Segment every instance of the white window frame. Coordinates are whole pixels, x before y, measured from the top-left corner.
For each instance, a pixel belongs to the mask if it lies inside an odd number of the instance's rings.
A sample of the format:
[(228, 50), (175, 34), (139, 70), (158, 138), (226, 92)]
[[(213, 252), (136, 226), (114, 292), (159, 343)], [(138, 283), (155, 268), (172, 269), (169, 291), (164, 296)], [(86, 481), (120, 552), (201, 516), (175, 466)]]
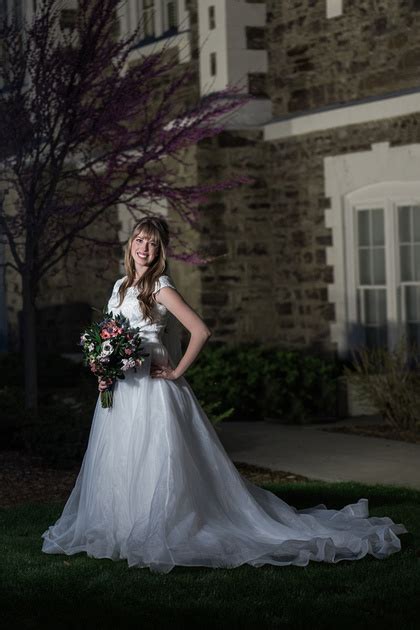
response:
[(384, 212), (386, 295), (387, 319), (387, 342), (389, 347), (394, 347), (406, 330), (405, 311), (405, 305), (403, 299), (403, 285), (407, 284), (401, 282), (398, 217), (398, 207), (415, 205), (420, 206), (420, 182), (382, 182), (345, 195), (344, 204), (344, 219), (343, 223), (345, 251), (346, 287), (347, 334), (350, 344), (360, 343), (360, 339), (354, 337), (352, 331), (357, 331), (362, 323), (358, 321), (357, 310), (357, 297), (359, 270), (358, 265), (357, 240), (357, 212), (362, 209), (383, 208)]

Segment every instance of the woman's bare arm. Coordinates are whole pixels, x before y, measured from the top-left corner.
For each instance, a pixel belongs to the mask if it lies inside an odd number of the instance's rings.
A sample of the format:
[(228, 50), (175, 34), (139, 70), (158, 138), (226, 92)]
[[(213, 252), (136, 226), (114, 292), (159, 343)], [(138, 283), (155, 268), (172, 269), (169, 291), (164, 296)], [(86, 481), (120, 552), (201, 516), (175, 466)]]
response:
[[(199, 315), (188, 305), (182, 297), (175, 289), (169, 287), (165, 287), (156, 292), (156, 300), (167, 308), (191, 334), (188, 346), (178, 365), (171, 372), (170, 378), (176, 379), (183, 375), (197, 357), (205, 343), (211, 335), (211, 332)], [(155, 375), (159, 375), (159, 370), (157, 370)]]

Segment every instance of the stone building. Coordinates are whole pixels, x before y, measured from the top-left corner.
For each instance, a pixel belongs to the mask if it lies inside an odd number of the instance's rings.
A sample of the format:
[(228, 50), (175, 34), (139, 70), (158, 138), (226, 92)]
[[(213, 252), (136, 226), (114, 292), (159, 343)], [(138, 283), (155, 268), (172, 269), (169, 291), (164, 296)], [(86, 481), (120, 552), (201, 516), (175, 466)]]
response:
[[(191, 149), (189, 170), (179, 176), (201, 182), (246, 173), (254, 182), (213, 197), (203, 209), (203, 230), (196, 245), (219, 258), (210, 264), (194, 267), (173, 263), (172, 275), (187, 300), (200, 312), (213, 331), (213, 340), (229, 342), (258, 342), (345, 356), (354, 344), (392, 344), (403, 332), (420, 343), (420, 47), (420, 2), (416, 0), (256, 0), (128, 0), (120, 22), (122, 33), (130, 30), (140, 17), (146, 25), (137, 50), (143, 55), (170, 39), (179, 52), (179, 61), (196, 68), (196, 84), (190, 88), (203, 94), (235, 84), (254, 97), (227, 123), (226, 132)], [(73, 285), (59, 298), (68, 303), (86, 303), (86, 296), (76, 277)], [(105, 302), (114, 278), (108, 277), (99, 282), (95, 300)], [(131, 226), (120, 207), (120, 234), (125, 235)], [(57, 303), (56, 292), (45, 290), (43, 305)], [(6, 278), (5, 301), (9, 306), (10, 283)], [(13, 324), (14, 313), (9, 309), (9, 319)]]

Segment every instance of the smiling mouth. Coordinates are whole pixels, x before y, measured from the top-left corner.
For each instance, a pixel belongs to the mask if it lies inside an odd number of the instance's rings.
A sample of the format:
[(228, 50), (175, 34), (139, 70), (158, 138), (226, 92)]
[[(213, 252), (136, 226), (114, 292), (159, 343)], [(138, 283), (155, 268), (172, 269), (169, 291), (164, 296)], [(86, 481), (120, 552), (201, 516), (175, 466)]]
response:
[(137, 253), (137, 256), (143, 259), (149, 258), (148, 257), (148, 255), (147, 254), (143, 254)]

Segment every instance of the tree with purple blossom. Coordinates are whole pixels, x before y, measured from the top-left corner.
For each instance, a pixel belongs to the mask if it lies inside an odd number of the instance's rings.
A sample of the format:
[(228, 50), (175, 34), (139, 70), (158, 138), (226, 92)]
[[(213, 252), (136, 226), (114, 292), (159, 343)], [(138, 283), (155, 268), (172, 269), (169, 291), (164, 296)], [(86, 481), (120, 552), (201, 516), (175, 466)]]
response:
[[(187, 186), (177, 182), (176, 168), (185, 149), (222, 131), (226, 117), (245, 102), (239, 90), (231, 89), (194, 100), (184, 98), (190, 79), (190, 70), (181, 68), (175, 55), (171, 54), (170, 43), (154, 54), (137, 58), (136, 63), (129, 63), (138, 40), (140, 25), (129, 35), (122, 37), (117, 34), (115, 26), (122, 0), (79, 0), (74, 30), (64, 31), (60, 28), (61, 1), (41, 0), (30, 24), (17, 15), (5, 17), (0, 26), (0, 41), (3, 61), (0, 68), (0, 162), (0, 234), (8, 250), (5, 263), (22, 277), (23, 344), (25, 371), (25, 404), (27, 409), (37, 409), (36, 310), (40, 280), (87, 239), (86, 229), (122, 203), (134, 220), (148, 213), (148, 204), (164, 202), (178, 225), (200, 230), (199, 204), (211, 193), (231, 188), (247, 178)], [(190, 262), (202, 262), (199, 252), (184, 250), (171, 255)], [(181, 229), (177, 242), (184, 243)]]

